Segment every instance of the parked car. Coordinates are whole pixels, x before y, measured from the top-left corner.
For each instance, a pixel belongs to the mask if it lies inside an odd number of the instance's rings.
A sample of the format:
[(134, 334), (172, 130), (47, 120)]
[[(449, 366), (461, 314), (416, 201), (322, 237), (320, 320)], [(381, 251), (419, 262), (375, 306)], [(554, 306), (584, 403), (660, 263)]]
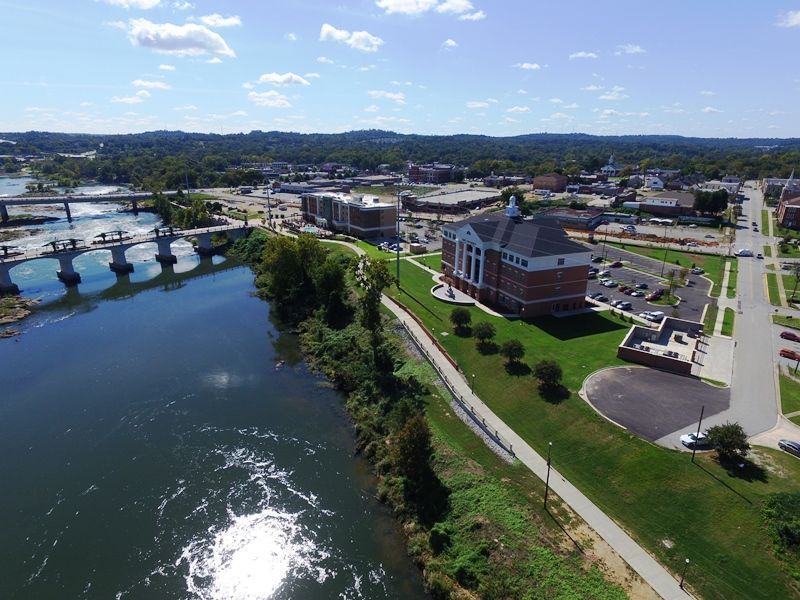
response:
[(632, 303), (628, 301), (621, 301), (615, 306), (621, 310), (630, 311), (632, 308)]
[(703, 431), (698, 436), (696, 432), (691, 432), (680, 436), (680, 440), (683, 445), (688, 448), (705, 448), (709, 447), (707, 432)]
[(615, 281), (610, 279), (605, 281), (602, 284), (604, 287), (611, 288), (617, 287), (618, 283)]
[(796, 342), (800, 342), (800, 335), (797, 334), (791, 331), (782, 331), (780, 334), (780, 338)]
[(705, 273), (704, 269), (697, 267), (695, 267), (691, 269), (691, 274), (698, 275), (704, 274)]
[(787, 358), (791, 360), (800, 360), (800, 354), (790, 349), (784, 348), (780, 350), (779, 355), (782, 357)]
[(757, 259), (763, 259), (764, 257), (762, 253), (757, 253), (756, 256)]
[(645, 297), (647, 301), (652, 301), (660, 299), (662, 297), (663, 293), (657, 290), (652, 292)]
[(596, 279), (597, 277), (597, 273), (592, 271), (590, 271), (587, 276), (588, 279)]
[(610, 264), (610, 267), (615, 268), (619, 268), (623, 266), (623, 263), (620, 261), (615, 261)]
[(592, 258), (591, 262), (594, 263), (601, 263), (603, 260), (602, 256), (596, 256)]
[(631, 294), (632, 296), (635, 291), (634, 288), (627, 287), (624, 291), (623, 293), (630, 296)]
[(648, 289), (648, 284), (646, 283), (639, 283), (635, 285), (635, 288), (641, 290)]
[(687, 226), (692, 229), (695, 229), (699, 226), (696, 224), (691, 224)]
[(610, 274), (611, 276), (611, 271), (607, 269), (606, 269), (598, 272), (598, 276), (603, 277), (608, 277)]
[(597, 299), (603, 295), (602, 292), (594, 292), (590, 294), (589, 293), (589, 298), (593, 299)]
[(698, 244), (695, 242), (689, 242), (685, 245), (687, 245), (687, 247), (698, 247)]
[(608, 297), (604, 295), (601, 295), (597, 297), (594, 299), (600, 302), (608, 302)]
[(708, 234), (704, 236), (706, 239), (714, 239), (714, 236), (710, 234)]
[(633, 290), (630, 295), (633, 297), (644, 297), (646, 293), (641, 290)]
[(617, 299), (612, 299), (609, 304), (613, 307), (617, 307), (617, 306), (624, 301)]
[(627, 290), (632, 289), (629, 286), (625, 285), (624, 286), (620, 286), (619, 291), (625, 293)]
[(778, 447), (783, 450), (790, 453), (800, 457), (800, 443), (798, 442), (784, 439), (780, 439), (778, 443)]

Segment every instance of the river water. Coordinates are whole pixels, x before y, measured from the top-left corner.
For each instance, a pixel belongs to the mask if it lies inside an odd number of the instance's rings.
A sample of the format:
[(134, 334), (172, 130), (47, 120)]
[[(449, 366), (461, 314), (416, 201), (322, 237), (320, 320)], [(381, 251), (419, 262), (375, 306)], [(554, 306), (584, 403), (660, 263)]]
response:
[[(84, 283), (66, 292), (48, 268), (15, 275), (26, 295), (44, 300), (31, 318), (17, 325), (23, 335), (0, 341), (2, 384), (0, 391), (0, 516), (0, 598), (94, 598), (287, 599), (424, 598), (420, 575), (407, 558), (396, 524), (376, 499), (368, 464), (352, 456), (353, 434), (338, 395), (302, 364), (293, 337), (280, 332), (269, 321), (269, 305), (254, 297), (250, 270), (222, 257), (202, 261), (186, 253), (164, 272), (145, 252), (131, 277), (117, 280), (101, 259), (81, 264)], [(70, 225), (59, 222), (41, 227), (36, 236), (57, 235), (60, 226), (84, 236), (100, 223), (107, 230), (153, 226), (154, 216), (121, 214), (97, 205)]]

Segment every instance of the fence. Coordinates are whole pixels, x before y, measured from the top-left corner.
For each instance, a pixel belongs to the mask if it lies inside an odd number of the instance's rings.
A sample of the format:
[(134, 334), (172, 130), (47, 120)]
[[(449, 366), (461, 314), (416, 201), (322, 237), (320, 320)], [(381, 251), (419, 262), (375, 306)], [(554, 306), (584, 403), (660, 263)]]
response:
[[(475, 424), (491, 439), (506, 451), (513, 456), (514, 454), (512, 445), (500, 435), (498, 431), (489, 427), (486, 422), (485, 418), (479, 415), (474, 406), (458, 393), (455, 387), (425, 347), (404, 321), (400, 320), (405, 330), (416, 346), (437, 372), (440, 378), (456, 401)], [(453, 361), (446, 352), (442, 352), (452, 365)], [(408, 310), (401, 305), (401, 309)]]

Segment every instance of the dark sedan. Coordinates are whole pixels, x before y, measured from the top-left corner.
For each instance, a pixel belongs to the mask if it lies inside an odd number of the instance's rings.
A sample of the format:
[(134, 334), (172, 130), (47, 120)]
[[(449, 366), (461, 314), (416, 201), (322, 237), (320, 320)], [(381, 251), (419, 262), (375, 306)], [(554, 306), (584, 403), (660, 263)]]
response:
[(778, 443), (779, 448), (785, 451), (800, 457), (800, 443), (793, 441), (789, 440), (781, 439)]

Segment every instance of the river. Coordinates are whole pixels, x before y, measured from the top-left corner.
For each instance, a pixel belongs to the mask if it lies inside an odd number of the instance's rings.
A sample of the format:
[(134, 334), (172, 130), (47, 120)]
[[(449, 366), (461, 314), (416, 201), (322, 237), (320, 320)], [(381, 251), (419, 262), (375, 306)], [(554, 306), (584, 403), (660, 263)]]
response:
[[(235, 599), (424, 598), (420, 574), (407, 558), (397, 524), (376, 499), (369, 465), (352, 455), (354, 435), (337, 393), (304, 367), (293, 338), (270, 323), (268, 304), (254, 297), (250, 270), (220, 257), (202, 261), (186, 253), (165, 273), (150, 257), (128, 278), (117, 280), (100, 259), (81, 264), (83, 283), (67, 292), (47, 269), (19, 276), (23, 294), (43, 300), (32, 317), (16, 326), (23, 334), (0, 342), (2, 385), (0, 401), (0, 481), (4, 482), (0, 503), (2, 516), (0, 598), (150, 598)], [(153, 215), (125, 215), (95, 205), (94, 212), (78, 215), (71, 226), (58, 222), (40, 227), (37, 236), (58, 235), (62, 226), (84, 236), (99, 220), (107, 230), (152, 226)]]

